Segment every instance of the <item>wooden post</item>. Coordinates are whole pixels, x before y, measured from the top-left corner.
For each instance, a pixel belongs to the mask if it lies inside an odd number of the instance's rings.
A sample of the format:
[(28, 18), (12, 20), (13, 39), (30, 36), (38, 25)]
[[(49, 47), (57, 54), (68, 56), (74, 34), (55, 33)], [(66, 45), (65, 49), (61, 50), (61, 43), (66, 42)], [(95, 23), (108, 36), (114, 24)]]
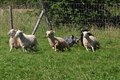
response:
[(40, 1), (42, 8), (43, 12), (44, 10), (44, 14), (46, 18), (46, 21), (48, 25), (49, 30), (52, 30), (52, 27), (50, 23), (48, 18), (47, 13), (45, 10), (43, 1), (41, 0)]
[(44, 4), (43, 4), (42, 0), (40, 0), (41, 5), (42, 7), (42, 11), (40, 15), (39, 16), (38, 20), (32, 33), (32, 35), (34, 35), (38, 27), (38, 25), (39, 25), (43, 15), (44, 14), (46, 18), (46, 21), (48, 25), (49, 30), (52, 30), (52, 27), (47, 16), (47, 14), (44, 8)]
[(12, 6), (9, 6), (9, 10), (10, 16), (10, 29), (13, 29), (13, 22), (12, 11)]
[(42, 10), (41, 14), (39, 16), (38, 20), (32, 33), (32, 35), (34, 35), (38, 27), (38, 25), (39, 25), (43, 15), (44, 11)]

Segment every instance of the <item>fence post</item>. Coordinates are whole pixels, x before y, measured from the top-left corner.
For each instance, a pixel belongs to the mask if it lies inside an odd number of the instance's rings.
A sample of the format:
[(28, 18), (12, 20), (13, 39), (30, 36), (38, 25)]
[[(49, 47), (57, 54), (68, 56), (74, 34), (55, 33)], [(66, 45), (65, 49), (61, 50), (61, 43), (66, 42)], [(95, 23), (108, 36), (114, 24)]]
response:
[(10, 16), (10, 29), (13, 29), (13, 21), (12, 10), (12, 6), (9, 6), (9, 10)]
[(52, 30), (52, 27), (50, 23), (48, 18), (47, 13), (45, 10), (43, 1), (41, 0), (40, 1), (42, 8), (43, 12), (44, 10), (44, 14), (46, 18), (46, 21), (48, 25), (49, 30)]
[(43, 9), (41, 13), (39, 16), (38, 20), (32, 33), (32, 35), (34, 35), (37, 29), (39, 24), (40, 24), (40, 21), (42, 17), (44, 12), (43, 13)]

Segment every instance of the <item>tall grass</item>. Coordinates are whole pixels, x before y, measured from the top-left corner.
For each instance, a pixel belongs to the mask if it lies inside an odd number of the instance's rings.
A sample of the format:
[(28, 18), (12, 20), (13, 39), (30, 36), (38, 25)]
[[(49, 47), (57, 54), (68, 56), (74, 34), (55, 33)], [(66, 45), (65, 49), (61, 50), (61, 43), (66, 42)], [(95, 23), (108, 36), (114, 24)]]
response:
[[(109, 28), (105, 30), (92, 30), (91, 28), (91, 31), (94, 35), (100, 42), (102, 48), (98, 50), (95, 52), (90, 51), (88, 52), (82, 47), (80, 43), (71, 48), (71, 51), (59, 52), (54, 52), (54, 50), (50, 47), (46, 36), (47, 26), (46, 21), (45, 23), (44, 17), (42, 20), (40, 24), (36, 33), (35, 34), (38, 40), (39, 46), (38, 44), (37, 50), (39, 51), (35, 52), (23, 52), (22, 49), (13, 49), (12, 53), (8, 53), (9, 51), (9, 44), (8, 39), (9, 41), (9, 35), (6, 35), (10, 28), (9, 25), (9, 12), (5, 10), (4, 14), (0, 14), (0, 42), (0, 80), (119, 80), (120, 78), (120, 30), (116, 29), (111, 29)], [(27, 34), (31, 34), (34, 28), (34, 26), (36, 22), (39, 15), (36, 16), (28, 13), (28, 12), (21, 13), (17, 12), (13, 12), (14, 26), (15, 29), (19, 29), (24, 31)], [(53, 28), (55, 31), (55, 36), (64, 37), (73, 35), (80, 36), (80, 33), (78, 29), (64, 26), (57, 28)]]

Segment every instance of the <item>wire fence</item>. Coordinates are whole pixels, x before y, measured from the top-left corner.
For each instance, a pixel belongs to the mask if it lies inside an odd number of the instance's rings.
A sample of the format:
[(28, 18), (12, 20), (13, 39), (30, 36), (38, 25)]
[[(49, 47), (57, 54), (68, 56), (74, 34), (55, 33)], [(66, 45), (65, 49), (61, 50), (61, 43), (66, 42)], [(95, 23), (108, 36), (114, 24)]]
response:
[[(91, 26), (95, 26), (100, 28), (103, 27), (110, 26), (118, 28), (120, 27), (120, 3), (112, 4), (104, 4), (88, 3), (55, 3), (53, 2), (49, 3), (50, 2), (46, 3), (46, 8), (48, 12), (48, 13), (52, 14), (50, 15), (50, 19), (52, 19), (52, 22), (58, 23), (67, 24), (81, 25), (81, 24), (89, 27)], [(56, 17), (57, 15), (57, 19)]]
[[(61, 25), (70, 24), (80, 25), (82, 24), (88, 26), (95, 26), (100, 27), (113, 26), (119, 28), (120, 26), (120, 3), (112, 4), (100, 4), (90, 3), (92, 4), (86, 3), (64, 3), (48, 2), (44, 2), (46, 10), (49, 15), (48, 16), (52, 24), (57, 24), (55, 25), (63, 24)], [(15, 5), (12, 6), (13, 9), (41, 9), (41, 5), (38, 3), (33, 3), (31, 4)], [(6, 6), (0, 6), (0, 8), (5, 9), (9, 8)]]

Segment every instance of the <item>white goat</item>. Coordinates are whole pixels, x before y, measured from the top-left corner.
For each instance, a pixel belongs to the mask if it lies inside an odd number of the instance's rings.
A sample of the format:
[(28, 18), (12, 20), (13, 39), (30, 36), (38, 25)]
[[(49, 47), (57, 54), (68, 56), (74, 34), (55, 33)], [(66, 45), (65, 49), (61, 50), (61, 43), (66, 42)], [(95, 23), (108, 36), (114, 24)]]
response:
[(16, 39), (18, 36), (20, 43), (21, 48), (22, 46), (23, 51), (27, 51), (27, 48), (31, 48), (29, 49), (33, 50), (33, 47), (35, 51), (37, 46), (38, 45), (37, 40), (35, 36), (36, 35), (27, 35), (22, 32), (23, 31), (18, 30), (15, 35)]
[(83, 31), (82, 34), (83, 32), (83, 45), (86, 49), (88, 52), (88, 48), (91, 48), (93, 52), (98, 48), (100, 47), (100, 45), (98, 41), (92, 34), (87, 31)]
[(9, 52), (11, 52), (13, 48), (17, 48), (16, 49), (20, 48), (20, 46), (19, 39), (17, 38), (15, 38), (16, 30), (12, 29), (8, 32), (8, 35), (10, 35), (9, 44), (10, 48)]
[(64, 51), (64, 48), (68, 48), (66, 49), (70, 50), (70, 47), (69, 46), (63, 38), (59, 37), (54, 37), (54, 31), (52, 30), (48, 31), (46, 31), (46, 32), (50, 46), (56, 51), (59, 50)]

